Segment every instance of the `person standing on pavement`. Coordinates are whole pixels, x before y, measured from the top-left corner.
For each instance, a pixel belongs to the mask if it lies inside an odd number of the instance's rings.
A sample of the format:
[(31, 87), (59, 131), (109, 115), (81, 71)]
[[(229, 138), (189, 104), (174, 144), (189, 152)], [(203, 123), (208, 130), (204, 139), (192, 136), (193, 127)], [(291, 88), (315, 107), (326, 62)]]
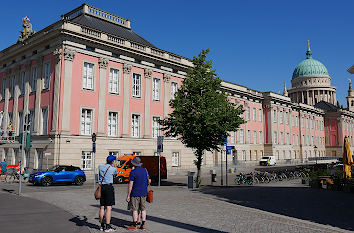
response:
[(113, 184), (113, 177), (117, 172), (116, 156), (111, 155), (106, 158), (106, 164), (102, 164), (98, 166), (99, 174), (99, 184), (102, 181), (101, 195), (100, 202), (99, 218), (101, 225), (100, 230), (107, 232), (114, 232), (117, 230), (110, 225), (111, 218), (112, 206), (115, 205), (115, 196)]
[(138, 212), (141, 211), (141, 215), (142, 221), (140, 229), (146, 229), (145, 223), (146, 221), (146, 204), (147, 188), (151, 181), (150, 177), (146, 169), (141, 167), (142, 165), (140, 157), (135, 157), (131, 162), (136, 168), (130, 172), (129, 178), (129, 182), (127, 196), (126, 200), (128, 203), (131, 202), (133, 213), (133, 221), (135, 222), (130, 226), (126, 229), (139, 229), (138, 220)]
[(0, 176), (2, 180), (3, 178), (4, 175), (5, 177), (5, 183), (7, 180), (7, 167), (8, 165), (5, 158), (3, 161), (3, 162), (0, 163), (1, 172)]

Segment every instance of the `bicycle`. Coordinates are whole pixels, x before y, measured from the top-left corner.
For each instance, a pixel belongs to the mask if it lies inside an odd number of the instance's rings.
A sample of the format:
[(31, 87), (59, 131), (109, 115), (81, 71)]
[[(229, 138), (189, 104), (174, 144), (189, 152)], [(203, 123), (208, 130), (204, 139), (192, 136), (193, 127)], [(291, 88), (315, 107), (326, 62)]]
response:
[(244, 174), (240, 173), (240, 174), (236, 176), (235, 181), (234, 179), (235, 184), (239, 185), (244, 184), (252, 185), (253, 183), (253, 181), (252, 176), (245, 176)]

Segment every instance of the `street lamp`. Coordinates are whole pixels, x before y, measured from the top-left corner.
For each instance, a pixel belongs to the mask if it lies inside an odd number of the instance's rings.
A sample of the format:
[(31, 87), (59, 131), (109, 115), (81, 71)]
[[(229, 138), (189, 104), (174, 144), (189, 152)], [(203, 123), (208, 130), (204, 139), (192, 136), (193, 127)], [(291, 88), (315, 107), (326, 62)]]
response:
[(317, 163), (317, 157), (316, 152), (318, 147), (315, 145), (314, 148), (315, 155), (316, 161), (316, 165)]

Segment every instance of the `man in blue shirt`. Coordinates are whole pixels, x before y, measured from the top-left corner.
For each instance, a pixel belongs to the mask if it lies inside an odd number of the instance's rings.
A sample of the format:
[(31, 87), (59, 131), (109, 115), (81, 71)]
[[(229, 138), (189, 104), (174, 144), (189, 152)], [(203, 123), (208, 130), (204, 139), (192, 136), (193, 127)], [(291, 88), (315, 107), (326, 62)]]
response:
[(5, 177), (5, 183), (7, 180), (7, 167), (8, 165), (5, 158), (4, 161), (0, 163), (1, 171), (1, 175), (0, 173), (1, 180), (4, 175)]
[(146, 169), (141, 167), (142, 163), (140, 157), (135, 157), (131, 162), (135, 168), (130, 172), (129, 179), (128, 191), (126, 201), (132, 203), (133, 216), (134, 224), (127, 229), (138, 229), (138, 211), (141, 211), (142, 223), (140, 229), (145, 229), (146, 213), (146, 205), (145, 207), (147, 192), (147, 188), (151, 181), (150, 177)]
[[(102, 184), (101, 191), (99, 218), (101, 225), (100, 230), (107, 232), (114, 232), (117, 230), (110, 225), (112, 205), (115, 205), (115, 197), (113, 183), (113, 175), (117, 174), (117, 170), (116, 157), (111, 155), (106, 158), (106, 164), (102, 164), (98, 166), (99, 174), (99, 184)], [(105, 217), (105, 222), (103, 221)], [(106, 209), (106, 214), (105, 212)]]

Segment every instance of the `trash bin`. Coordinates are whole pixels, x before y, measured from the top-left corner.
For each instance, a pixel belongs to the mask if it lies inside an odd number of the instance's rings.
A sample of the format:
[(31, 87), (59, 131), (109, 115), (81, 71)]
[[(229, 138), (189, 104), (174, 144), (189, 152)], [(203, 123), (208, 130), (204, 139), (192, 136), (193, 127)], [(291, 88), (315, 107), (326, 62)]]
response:
[(195, 172), (189, 171), (188, 172), (188, 189), (192, 189), (195, 188), (194, 183), (194, 176)]
[(210, 170), (211, 178), (211, 182), (214, 183), (212, 182), (217, 182), (216, 177), (216, 170)]

